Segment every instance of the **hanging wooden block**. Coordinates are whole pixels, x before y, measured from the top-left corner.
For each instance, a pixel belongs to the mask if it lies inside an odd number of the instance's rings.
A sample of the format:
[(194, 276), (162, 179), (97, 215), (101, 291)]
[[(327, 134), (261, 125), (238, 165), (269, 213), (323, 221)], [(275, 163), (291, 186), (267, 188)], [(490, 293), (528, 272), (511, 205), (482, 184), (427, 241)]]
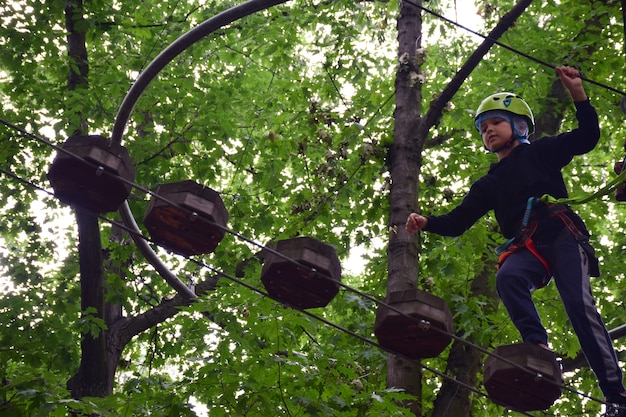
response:
[(225, 228), (229, 216), (225, 205), (217, 192), (191, 180), (185, 181), (163, 184), (158, 187), (155, 193), (162, 198), (153, 197), (145, 214), (143, 223), (154, 241), (164, 248), (185, 256), (213, 253), (225, 234)]
[[(616, 200), (621, 202), (626, 201), (626, 183), (622, 183), (622, 184), (618, 186), (614, 193)], [(626, 167), (626, 157), (624, 160), (616, 162), (614, 165), (614, 169), (615, 173), (619, 175)], [(626, 139), (623, 143), (623, 147), (626, 152)], [(625, 103), (626, 95), (622, 99), (622, 105)], [(622, 107), (622, 111), (624, 111), (624, 107)]]
[[(129, 195), (131, 190), (131, 185), (123, 180), (133, 183), (135, 176), (135, 169), (125, 148), (118, 143), (113, 143), (105, 137), (98, 135), (87, 135), (83, 136), (72, 136), (60, 147), (72, 154), (70, 155), (62, 151), (58, 151), (47, 173), (47, 177), (54, 190), (55, 196), (65, 203), (87, 209), (96, 213), (104, 213), (116, 211)], [(84, 160), (77, 159), (76, 155)]]
[(617, 201), (622, 202), (626, 201), (626, 184), (622, 184), (616, 188), (614, 192), (615, 197)]
[(334, 297), (338, 293), (341, 280), (341, 267), (340, 262), (333, 247), (310, 237), (300, 237), (278, 241), (274, 248), (279, 255), (270, 252), (265, 259), (261, 274), (261, 280), (268, 293), (280, 301), (298, 308), (305, 309), (326, 306)]
[(453, 333), (453, 318), (445, 300), (418, 289), (409, 289), (409, 290), (390, 292), (385, 300), (385, 304), (395, 308), (397, 312), (384, 305), (380, 305), (378, 309), (374, 328), (374, 332), (380, 345), (395, 352), (399, 352), (413, 359), (436, 357), (446, 348), (452, 339), (450, 335)]
[[(622, 202), (626, 201), (626, 183), (623, 183), (615, 189), (614, 193), (616, 200)], [(625, 160), (614, 163), (614, 169), (615, 173), (619, 175), (626, 167), (626, 158)]]
[[(500, 346), (494, 350), (494, 356), (490, 356), (485, 360), (484, 384), (490, 398), (493, 402), (517, 411), (528, 411), (547, 410), (561, 395), (561, 389), (562, 381), (561, 368), (555, 353), (534, 344), (523, 343)], [(503, 358), (513, 363), (507, 362), (499, 358)]]

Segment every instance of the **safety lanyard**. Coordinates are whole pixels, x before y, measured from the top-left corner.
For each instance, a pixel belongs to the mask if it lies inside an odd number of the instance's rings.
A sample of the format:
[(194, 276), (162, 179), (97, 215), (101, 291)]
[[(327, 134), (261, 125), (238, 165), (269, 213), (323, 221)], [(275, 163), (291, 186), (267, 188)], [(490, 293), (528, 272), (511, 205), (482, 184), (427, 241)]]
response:
[(603, 187), (593, 193), (587, 195), (581, 194), (575, 195), (571, 197), (557, 199), (547, 194), (543, 195), (540, 199), (542, 202), (552, 204), (583, 204), (601, 196), (611, 193), (626, 181), (626, 170), (625, 169)]

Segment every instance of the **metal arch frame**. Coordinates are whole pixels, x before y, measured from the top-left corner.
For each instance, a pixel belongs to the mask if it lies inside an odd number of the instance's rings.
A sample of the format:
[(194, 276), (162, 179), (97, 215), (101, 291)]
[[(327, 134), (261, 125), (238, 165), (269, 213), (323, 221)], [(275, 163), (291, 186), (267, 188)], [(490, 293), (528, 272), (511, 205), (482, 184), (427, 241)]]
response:
[[(166, 65), (170, 63), (174, 58), (198, 41), (209, 35), (218, 29), (235, 21), (252, 14), (285, 2), (288, 0), (250, 0), (222, 12), (210, 18), (181, 36), (164, 49), (145, 69), (138, 77), (127, 93), (117, 113), (111, 137), (111, 142), (121, 144), (124, 132), (132, 111), (136, 103), (150, 83)], [(148, 244), (146, 240), (141, 237), (141, 232), (133, 216), (127, 201), (125, 201), (119, 210), (125, 225), (135, 233), (130, 233), (136, 245), (148, 261), (165, 280), (172, 287), (182, 296), (187, 299), (197, 298), (195, 292), (184, 284), (161, 260)]]

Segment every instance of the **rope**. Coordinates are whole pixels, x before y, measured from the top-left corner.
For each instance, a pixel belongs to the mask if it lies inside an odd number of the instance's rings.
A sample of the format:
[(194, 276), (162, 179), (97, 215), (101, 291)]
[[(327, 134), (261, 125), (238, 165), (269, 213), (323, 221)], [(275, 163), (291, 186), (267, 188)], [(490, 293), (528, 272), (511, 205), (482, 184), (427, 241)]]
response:
[(554, 204), (583, 204), (608, 194), (612, 192), (616, 189), (623, 183), (626, 181), (626, 170), (624, 170), (604, 186), (598, 190), (590, 194), (575, 193), (573, 196), (559, 199), (553, 197), (547, 194), (544, 195), (540, 198), (542, 202)]
[[(556, 66), (516, 49), (486, 35), (480, 33), (449, 19), (444, 16), (414, 2), (409, 0), (405, 0), (406, 3), (411, 5), (438, 18), (458, 27), (466, 31), (482, 38), (490, 41), (499, 46), (525, 58), (552, 69), (556, 69)], [(618, 89), (587, 78), (581, 73), (580, 78), (590, 83), (626, 97), (626, 92), (622, 91)]]

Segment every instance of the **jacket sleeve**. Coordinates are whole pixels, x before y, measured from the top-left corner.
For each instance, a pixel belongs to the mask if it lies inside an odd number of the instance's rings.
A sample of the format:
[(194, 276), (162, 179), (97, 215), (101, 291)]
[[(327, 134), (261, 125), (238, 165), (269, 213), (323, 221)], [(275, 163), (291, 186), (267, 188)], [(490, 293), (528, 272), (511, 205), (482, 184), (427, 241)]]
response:
[(461, 203), (447, 214), (435, 216), (427, 216), (428, 220), (427, 227), (423, 230), (445, 236), (451, 236), (453, 237), (461, 235), (492, 208), (491, 199), (489, 194), (483, 191), (485, 188), (485, 176), (473, 184)]
[(568, 164), (574, 156), (584, 154), (592, 150), (598, 142), (600, 137), (600, 131), (598, 117), (595, 108), (591, 105), (589, 100), (575, 103), (578, 126), (576, 129), (555, 136), (542, 138), (535, 143), (542, 147), (542, 152), (549, 164), (557, 163), (561, 168)]

